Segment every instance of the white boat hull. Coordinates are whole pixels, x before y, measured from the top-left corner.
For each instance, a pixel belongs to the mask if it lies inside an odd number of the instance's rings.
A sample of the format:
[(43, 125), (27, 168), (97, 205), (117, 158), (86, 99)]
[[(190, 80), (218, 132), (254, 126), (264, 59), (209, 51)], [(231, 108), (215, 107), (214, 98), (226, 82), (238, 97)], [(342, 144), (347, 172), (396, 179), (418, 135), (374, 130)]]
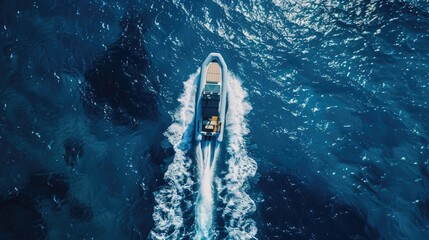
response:
[[(219, 53), (210, 53), (209, 55), (203, 63), (200, 76), (200, 80), (197, 82), (198, 86), (196, 103), (195, 132), (195, 138), (197, 142), (202, 140), (203, 137), (214, 138), (219, 142), (223, 142), (224, 131), (225, 125), (226, 105), (228, 88), (227, 79), (227, 67), (223, 58)], [(217, 124), (215, 127), (216, 130), (212, 132), (210, 131), (206, 131), (203, 125), (203, 121), (207, 122), (207, 120), (203, 118), (203, 100), (203, 96), (207, 82), (206, 81), (208, 78), (207, 73), (209, 65), (215, 60), (219, 64), (221, 72), (221, 80), (219, 84), (221, 86), (220, 93), (220, 100), (219, 104), (217, 120)]]

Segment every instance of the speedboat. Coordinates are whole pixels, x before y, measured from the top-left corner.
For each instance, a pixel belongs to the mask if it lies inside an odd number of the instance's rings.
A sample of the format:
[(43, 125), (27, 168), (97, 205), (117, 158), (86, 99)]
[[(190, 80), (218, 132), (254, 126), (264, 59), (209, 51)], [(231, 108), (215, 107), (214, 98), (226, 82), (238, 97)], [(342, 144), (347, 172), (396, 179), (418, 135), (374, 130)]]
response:
[(228, 89), (227, 86), (227, 67), (223, 58), (220, 53), (210, 53), (204, 62), (203, 61), (199, 82), (197, 82), (198, 86), (197, 97), (196, 101), (195, 134), (197, 141), (215, 139), (219, 142), (222, 142), (223, 138), (225, 124), (226, 104), (226, 97)]

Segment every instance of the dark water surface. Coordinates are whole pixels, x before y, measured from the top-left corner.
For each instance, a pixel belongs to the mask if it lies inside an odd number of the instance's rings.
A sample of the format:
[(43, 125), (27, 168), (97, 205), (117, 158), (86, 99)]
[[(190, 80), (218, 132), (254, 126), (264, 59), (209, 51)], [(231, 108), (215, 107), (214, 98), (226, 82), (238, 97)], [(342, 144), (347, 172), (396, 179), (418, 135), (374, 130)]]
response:
[[(172, 113), (179, 105), (177, 99), (183, 91), (183, 84), (211, 51), (222, 54), (231, 72), (242, 81), (252, 108), (247, 117), (249, 132), (246, 138), (247, 151), (258, 163), (257, 175), (249, 181), (248, 193), (256, 204), (256, 211), (249, 216), (256, 222), (257, 239), (429, 239), (429, 2), (424, 0), (358, 1), (312, 1), (308, 0), (238, 1), (132, 1), (78, 1), (0, 1), (0, 239), (147, 239), (153, 227), (154, 192), (164, 184), (163, 175), (174, 153), (163, 134), (172, 121)], [(232, 237), (228, 232), (221, 230), (218, 238)]]

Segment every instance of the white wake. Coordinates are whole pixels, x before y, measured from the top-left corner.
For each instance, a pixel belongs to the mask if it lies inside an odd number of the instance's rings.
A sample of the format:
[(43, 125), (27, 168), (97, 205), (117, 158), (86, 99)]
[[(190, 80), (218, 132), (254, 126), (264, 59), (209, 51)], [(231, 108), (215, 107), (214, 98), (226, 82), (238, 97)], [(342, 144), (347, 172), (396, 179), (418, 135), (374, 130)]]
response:
[[(188, 238), (193, 235), (193, 239), (214, 239), (218, 236), (214, 229), (215, 198), (213, 186), (214, 178), (216, 174), (216, 163), (219, 157), (220, 147), (218, 141), (201, 141), (193, 149), (192, 140), (194, 134), (195, 96), (197, 88), (196, 83), (199, 79), (199, 71), (188, 78), (184, 85), (184, 92), (179, 99), (180, 106), (174, 115), (174, 122), (164, 134), (174, 147), (175, 155), (164, 176), (166, 184), (162, 189), (155, 193), (155, 204), (153, 216), (155, 225), (150, 234), (151, 239), (179, 239)], [(256, 162), (248, 156), (244, 136), (249, 133), (245, 116), (251, 110), (251, 106), (246, 100), (247, 94), (241, 86), (240, 80), (228, 73), (228, 109), (225, 126), (227, 135), (226, 144), (228, 159), (226, 164), (228, 168), (224, 179), (217, 179), (217, 196), (224, 206), (222, 213), (228, 239), (255, 239), (257, 231), (256, 224), (250, 216), (256, 209), (255, 202), (246, 194), (248, 179), (256, 174), (257, 167)], [(195, 205), (191, 202), (190, 197), (194, 183), (192, 179), (192, 160), (189, 156), (191, 150), (195, 150), (195, 160), (197, 164), (198, 184), (198, 191)], [(190, 210), (195, 210), (195, 217), (194, 232), (184, 226), (183, 213)]]
[[(170, 143), (174, 146), (175, 154), (173, 161), (169, 166), (164, 176), (166, 184), (161, 190), (155, 193), (155, 204), (153, 218), (155, 225), (151, 232), (151, 239), (180, 239), (189, 234), (188, 229), (185, 229), (183, 222), (183, 212), (192, 207), (191, 203), (182, 205), (186, 196), (186, 192), (192, 192), (193, 181), (191, 177), (192, 161), (188, 156), (188, 152), (192, 149), (192, 139), (194, 131), (195, 99), (196, 89), (197, 91), (196, 83), (199, 79), (199, 69), (195, 74), (191, 75), (188, 80), (184, 83), (184, 92), (179, 99), (180, 106), (174, 115), (174, 121), (164, 134), (168, 139)], [(183, 210), (184, 206), (188, 209)]]
[(218, 182), (218, 194), (225, 207), (222, 214), (229, 239), (256, 239), (257, 228), (255, 221), (249, 216), (256, 210), (256, 206), (254, 202), (246, 192), (248, 188), (248, 180), (256, 174), (257, 166), (256, 161), (247, 155), (245, 137), (249, 132), (247, 125), (246, 116), (251, 109), (251, 105), (246, 100), (247, 94), (241, 85), (241, 81), (233, 75), (229, 73), (228, 84), (228, 111), (226, 116), (227, 144), (227, 149), (228, 157), (227, 164), (228, 170), (224, 179)]
[(215, 238), (215, 234), (212, 229), (214, 208), (213, 189), (213, 179), (215, 172), (216, 164), (220, 148), (219, 149), (219, 144), (216, 140), (208, 141), (203, 141), (198, 144), (196, 148), (196, 160), (198, 164), (199, 184), (199, 190), (195, 208), (195, 222), (196, 230), (194, 239), (211, 239)]

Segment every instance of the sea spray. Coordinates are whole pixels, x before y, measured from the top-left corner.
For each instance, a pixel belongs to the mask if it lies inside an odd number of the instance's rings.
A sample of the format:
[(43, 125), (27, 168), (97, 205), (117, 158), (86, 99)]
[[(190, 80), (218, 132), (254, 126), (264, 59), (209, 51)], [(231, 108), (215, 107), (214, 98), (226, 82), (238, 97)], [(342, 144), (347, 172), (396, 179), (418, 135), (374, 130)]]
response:
[(228, 101), (228, 111), (226, 117), (226, 128), (228, 137), (226, 149), (228, 154), (227, 167), (227, 173), (224, 178), (218, 186), (218, 193), (225, 207), (222, 214), (229, 239), (255, 239), (257, 230), (255, 221), (248, 216), (255, 211), (256, 207), (254, 201), (246, 193), (248, 179), (256, 174), (257, 166), (255, 160), (248, 156), (244, 136), (248, 134), (249, 130), (247, 126), (246, 116), (251, 109), (251, 105), (246, 100), (247, 94), (241, 85), (241, 81), (236, 77), (229, 73), (227, 84), (229, 84)]
[(194, 126), (195, 104), (196, 82), (199, 78), (199, 69), (196, 73), (192, 74), (184, 84), (184, 92), (178, 100), (181, 104), (174, 114), (174, 121), (164, 134), (174, 147), (175, 155), (164, 176), (165, 186), (155, 193), (155, 203), (153, 218), (155, 225), (151, 232), (151, 238), (156, 239), (179, 239), (188, 234), (188, 229), (184, 229), (183, 212), (189, 209), (183, 209), (183, 201), (185, 200), (186, 194), (192, 192), (192, 187), (194, 183), (191, 176), (192, 162), (187, 153), (192, 149), (192, 141)]

